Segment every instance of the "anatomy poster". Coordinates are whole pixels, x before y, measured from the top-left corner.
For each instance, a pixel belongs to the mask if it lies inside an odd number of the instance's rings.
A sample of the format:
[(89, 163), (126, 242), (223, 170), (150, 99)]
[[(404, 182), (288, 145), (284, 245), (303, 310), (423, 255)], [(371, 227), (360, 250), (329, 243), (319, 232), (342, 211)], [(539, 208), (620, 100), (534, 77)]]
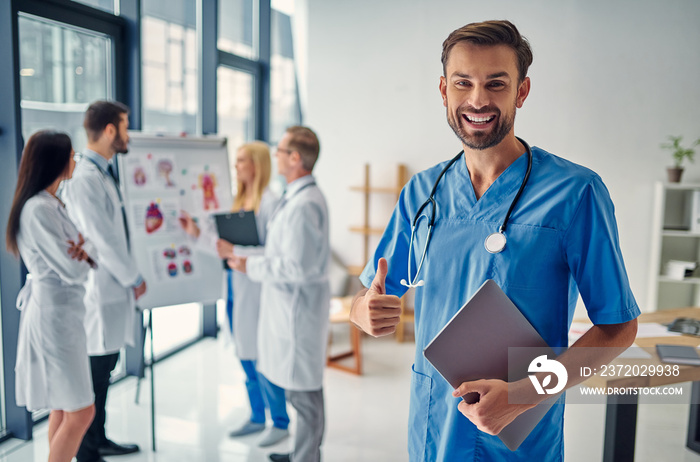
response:
[(152, 265), (152, 270), (158, 281), (180, 281), (184, 278), (191, 278), (196, 276), (199, 265), (196, 262), (196, 253), (192, 251), (192, 246), (188, 243), (173, 243), (166, 245), (155, 246), (149, 249), (149, 253)]
[[(191, 200), (188, 208), (206, 214), (221, 211), (222, 209), (222, 203), (221, 198), (225, 196), (225, 192), (222, 188), (222, 184), (220, 180), (221, 172), (218, 172), (209, 165), (193, 165), (184, 173), (185, 185), (188, 189), (191, 196)], [(229, 206), (223, 209), (228, 210)]]
[(179, 226), (178, 217), (180, 208), (179, 203), (176, 199), (172, 199), (164, 200), (160, 198), (152, 198), (154, 199), (134, 200), (130, 207), (131, 216), (129, 221), (132, 233), (139, 234), (153, 235), (175, 233), (179, 232)]
[(151, 158), (150, 161), (152, 164), (156, 174), (156, 180), (158, 187), (166, 190), (176, 188), (177, 184), (175, 180), (176, 174), (176, 168), (177, 164), (174, 155), (170, 154), (162, 154), (158, 155), (150, 154)]
[(200, 250), (180, 226), (179, 218), (184, 211), (195, 217), (206, 218), (209, 214), (230, 210), (232, 203), (232, 186), (226, 142), (224, 138), (156, 136), (130, 132), (130, 153), (119, 157), (120, 178), (130, 232), (132, 253), (142, 274), (148, 285), (148, 291), (139, 301), (140, 308), (156, 307), (195, 302), (211, 302), (216, 300), (222, 292), (223, 269), (219, 259)]
[(124, 161), (125, 171), (122, 175), (129, 184), (131, 186), (136, 189), (146, 189), (154, 187), (154, 173), (149, 162), (145, 162), (141, 157), (131, 156), (127, 156)]

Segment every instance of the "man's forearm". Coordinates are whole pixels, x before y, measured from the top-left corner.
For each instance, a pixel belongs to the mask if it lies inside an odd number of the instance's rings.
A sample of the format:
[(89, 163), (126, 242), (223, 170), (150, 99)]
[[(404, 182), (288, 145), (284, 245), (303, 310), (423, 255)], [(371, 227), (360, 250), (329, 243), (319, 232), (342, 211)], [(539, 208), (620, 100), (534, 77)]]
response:
[(607, 325), (594, 325), (565, 352), (555, 359), (567, 369), (568, 377), (566, 389), (570, 388), (582, 382), (588, 377), (581, 376), (581, 367), (588, 367), (595, 370), (609, 363), (633, 344), (637, 331), (637, 320), (635, 319), (624, 323)]

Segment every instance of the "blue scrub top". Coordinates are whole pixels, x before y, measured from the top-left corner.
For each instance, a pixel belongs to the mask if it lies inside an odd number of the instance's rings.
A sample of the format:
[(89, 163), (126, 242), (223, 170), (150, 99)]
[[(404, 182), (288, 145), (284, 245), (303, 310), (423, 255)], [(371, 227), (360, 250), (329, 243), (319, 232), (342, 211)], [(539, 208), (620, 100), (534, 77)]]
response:
[[(499, 229), (525, 174), (528, 155), (523, 154), (507, 168), (477, 202), (464, 157), (460, 157), (442, 178), (434, 196), (438, 207), (432, 236), (420, 277), (426, 284), (415, 291), (415, 319), (416, 353), (412, 377), (409, 422), (409, 453), (411, 461), (519, 460), (563, 461), (563, 398), (548, 413), (516, 452), (511, 452), (498, 438), (479, 431), (457, 408), (460, 398), (451, 397), (452, 388), (423, 356), (422, 351), (486, 279), (494, 279), (551, 347), (565, 347), (579, 292), (593, 324), (622, 323), (636, 318), (640, 312), (631, 290), (620, 249), (613, 204), (600, 176), (587, 169), (533, 146), (533, 163), (531, 176), (509, 220), (506, 232), (507, 244), (502, 253), (490, 254), (483, 248), (486, 237)], [(443, 162), (414, 176), (404, 188), (372, 260), (366, 266), (360, 278), (365, 287), (371, 286), (379, 257), (388, 259), (387, 293), (401, 296), (408, 290), (398, 281), (408, 279), (407, 268), (411, 224), (418, 209), (428, 197), (435, 181), (447, 162)], [(425, 244), (429, 210), (423, 210), (414, 242), (412, 272), (416, 268)]]

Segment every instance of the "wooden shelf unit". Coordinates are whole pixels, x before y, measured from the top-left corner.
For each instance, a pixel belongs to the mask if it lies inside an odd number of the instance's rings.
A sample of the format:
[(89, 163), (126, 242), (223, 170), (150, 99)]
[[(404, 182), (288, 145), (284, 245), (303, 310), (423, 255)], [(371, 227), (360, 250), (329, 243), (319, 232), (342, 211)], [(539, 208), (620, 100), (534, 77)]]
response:
[(392, 187), (372, 187), (370, 177), (370, 165), (365, 163), (364, 170), (364, 184), (361, 186), (356, 186), (350, 187), (351, 191), (362, 192), (364, 201), (364, 208), (363, 221), (362, 225), (350, 227), (350, 231), (362, 235), (364, 243), (363, 248), (363, 263), (369, 261), (370, 255), (370, 237), (383, 234), (384, 228), (371, 227), (370, 223), (370, 199), (373, 194), (388, 194), (394, 196), (394, 201), (398, 200), (401, 191), (408, 179), (406, 165), (400, 164), (397, 167), (396, 185)]
[[(363, 222), (361, 226), (353, 226), (349, 228), (351, 232), (359, 234), (363, 237), (363, 262), (368, 262), (371, 257), (370, 252), (370, 240), (372, 236), (381, 236), (385, 229), (371, 226), (370, 221), (370, 200), (372, 195), (377, 194), (390, 195), (396, 203), (404, 186), (408, 180), (407, 167), (401, 163), (397, 166), (395, 186), (381, 187), (371, 186), (370, 175), (370, 165), (365, 163), (364, 170), (364, 184), (361, 186), (353, 186), (349, 188), (352, 191), (363, 193), (364, 207)], [(414, 321), (414, 314), (412, 309), (405, 306), (405, 297), (401, 299), (402, 307), (401, 321), (396, 331), (396, 337), (399, 342), (405, 341), (405, 325)], [(362, 272), (365, 266), (348, 266), (348, 273), (354, 276), (359, 276)]]

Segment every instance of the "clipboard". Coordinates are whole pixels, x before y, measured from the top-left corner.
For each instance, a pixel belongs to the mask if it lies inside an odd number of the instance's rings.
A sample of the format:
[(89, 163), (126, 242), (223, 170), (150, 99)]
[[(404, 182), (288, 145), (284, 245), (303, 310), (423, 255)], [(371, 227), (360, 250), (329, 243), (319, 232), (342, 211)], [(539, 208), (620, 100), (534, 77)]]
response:
[[(238, 212), (234, 212), (214, 215), (217, 229), (220, 238), (225, 240), (235, 245), (252, 246), (260, 245), (259, 237), (257, 227), (254, 211), (242, 211)], [(225, 259), (223, 262), (224, 269), (229, 269)]]
[[(553, 357), (554, 353), (541, 336), (497, 284), (492, 280), (487, 280), (453, 317), (447, 324), (425, 348), (423, 353), (426, 358), (449, 383), (455, 389), (462, 383), (482, 379), (498, 379), (509, 382), (509, 360), (520, 365), (517, 369), (516, 375), (526, 376), (529, 359), (516, 357), (518, 353), (526, 354), (536, 348)], [(508, 425), (497, 435), (511, 451), (515, 451), (537, 425), (555, 402), (557, 398), (550, 398), (521, 414)], [(468, 395), (463, 398), (469, 405), (479, 400)], [(509, 347), (528, 347), (527, 349), (515, 350), (509, 353)], [(510, 373), (515, 370), (512, 363)]]

